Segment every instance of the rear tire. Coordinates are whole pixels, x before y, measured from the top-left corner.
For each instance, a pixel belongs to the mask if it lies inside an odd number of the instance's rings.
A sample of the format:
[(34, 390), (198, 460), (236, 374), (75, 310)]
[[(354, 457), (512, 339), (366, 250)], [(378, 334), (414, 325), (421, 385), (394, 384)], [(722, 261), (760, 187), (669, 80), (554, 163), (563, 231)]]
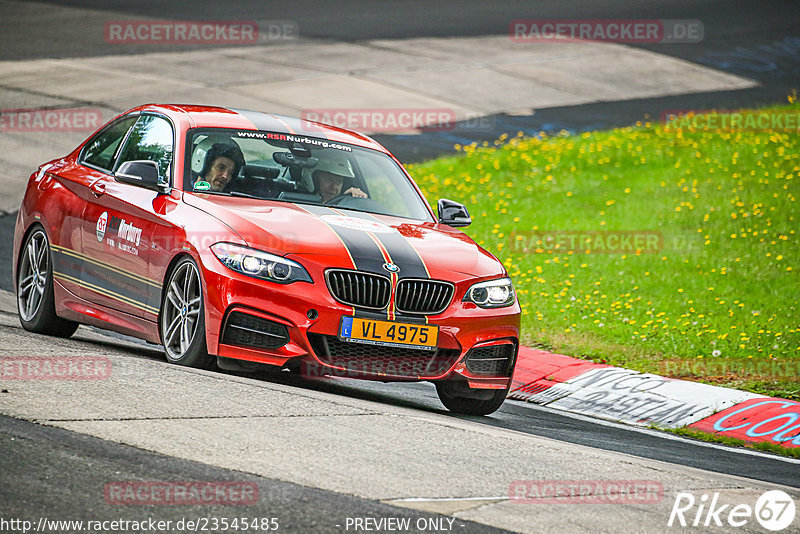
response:
[(437, 393), (443, 405), (452, 412), (460, 414), (485, 416), (494, 412), (504, 403), (508, 393), (508, 388), (500, 390), (485, 390), (469, 388), (465, 382), (455, 381), (447, 381), (443, 382), (436, 382)]
[(62, 318), (56, 315), (53, 282), (52, 256), (47, 236), (43, 228), (39, 227), (28, 235), (20, 252), (16, 284), (18, 315), (23, 328), (32, 332), (64, 338), (70, 337), (80, 324)]
[(204, 301), (201, 278), (195, 262), (187, 257), (178, 262), (169, 275), (163, 291), (164, 296), (159, 319), (159, 329), (168, 362), (189, 367), (208, 369), (214, 369), (216, 365), (216, 358), (208, 354), (205, 334), (204, 317)]

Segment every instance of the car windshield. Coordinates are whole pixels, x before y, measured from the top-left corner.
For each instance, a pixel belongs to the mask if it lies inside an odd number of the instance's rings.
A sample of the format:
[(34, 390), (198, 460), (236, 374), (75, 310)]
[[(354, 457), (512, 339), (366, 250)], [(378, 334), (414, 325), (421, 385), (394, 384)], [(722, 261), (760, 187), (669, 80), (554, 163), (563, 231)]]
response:
[(426, 204), (397, 163), (392, 158), (381, 152), (352, 145), (306, 136), (260, 131), (245, 131), (229, 129), (203, 129), (190, 132), (187, 149), (187, 175), (184, 179), (184, 190), (199, 193), (249, 197), (274, 201), (321, 205), (427, 221), (432, 220)]

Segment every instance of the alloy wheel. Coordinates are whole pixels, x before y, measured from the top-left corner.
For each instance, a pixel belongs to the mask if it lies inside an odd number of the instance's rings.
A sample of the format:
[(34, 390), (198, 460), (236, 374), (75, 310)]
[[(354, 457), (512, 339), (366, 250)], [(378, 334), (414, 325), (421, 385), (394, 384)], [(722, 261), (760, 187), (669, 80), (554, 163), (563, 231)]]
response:
[(21, 318), (25, 321), (32, 321), (42, 304), (50, 268), (47, 237), (42, 230), (38, 230), (30, 237), (25, 251), (22, 256), (19, 271), (17, 292), (18, 298), (18, 307)]
[(168, 284), (161, 317), (163, 342), (169, 359), (173, 361), (181, 360), (190, 349), (192, 342), (197, 334), (202, 308), (202, 294), (200, 277), (196, 267), (193, 262), (187, 261), (177, 267), (171, 276)]

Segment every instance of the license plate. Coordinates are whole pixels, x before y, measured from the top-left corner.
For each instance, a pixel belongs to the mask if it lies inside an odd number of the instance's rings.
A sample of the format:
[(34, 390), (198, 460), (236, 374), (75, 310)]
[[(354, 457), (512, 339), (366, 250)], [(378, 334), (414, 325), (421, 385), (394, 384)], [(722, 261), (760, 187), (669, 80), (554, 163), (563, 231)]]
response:
[(436, 348), (438, 337), (438, 326), (402, 323), (387, 321), (371, 320), (352, 317), (343, 317), (340, 327), (339, 336), (344, 341), (386, 346), (432, 350)]

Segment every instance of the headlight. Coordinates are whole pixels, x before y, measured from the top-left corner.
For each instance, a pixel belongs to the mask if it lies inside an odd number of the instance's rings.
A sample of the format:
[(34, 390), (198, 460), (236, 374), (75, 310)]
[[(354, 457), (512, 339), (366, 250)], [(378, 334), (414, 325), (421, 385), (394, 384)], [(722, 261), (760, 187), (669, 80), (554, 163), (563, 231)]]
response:
[(305, 269), (298, 263), (275, 255), (245, 247), (227, 243), (217, 243), (211, 246), (212, 251), (223, 265), (239, 273), (261, 279), (284, 284), (302, 281), (311, 283), (312, 279)]
[(516, 300), (512, 281), (508, 278), (488, 281), (475, 284), (469, 288), (463, 299), (464, 302), (471, 302), (482, 308), (494, 308), (510, 306), (514, 304)]

